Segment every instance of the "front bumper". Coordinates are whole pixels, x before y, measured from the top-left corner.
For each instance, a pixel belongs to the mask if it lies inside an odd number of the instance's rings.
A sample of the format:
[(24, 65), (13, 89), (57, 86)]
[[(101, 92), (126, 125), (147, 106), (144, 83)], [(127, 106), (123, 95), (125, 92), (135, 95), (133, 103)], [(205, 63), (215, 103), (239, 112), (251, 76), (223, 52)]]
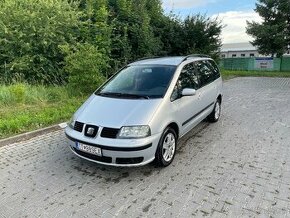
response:
[[(65, 131), (71, 150), (78, 156), (87, 160), (95, 162), (101, 164), (113, 166), (141, 166), (149, 163), (153, 161), (155, 157), (155, 153), (158, 145), (161, 134), (156, 134), (149, 137), (144, 138), (140, 139), (117, 139), (103, 138), (99, 136), (92, 138), (86, 137), (82, 133), (75, 131), (68, 126)], [(95, 155), (78, 150), (78, 143), (81, 143), (96, 147), (102, 148), (102, 156)]]

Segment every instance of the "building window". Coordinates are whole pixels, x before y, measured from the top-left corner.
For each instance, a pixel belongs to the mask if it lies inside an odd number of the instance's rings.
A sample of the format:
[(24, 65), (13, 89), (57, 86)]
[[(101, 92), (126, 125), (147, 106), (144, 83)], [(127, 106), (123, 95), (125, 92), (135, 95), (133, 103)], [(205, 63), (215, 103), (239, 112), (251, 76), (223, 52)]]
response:
[(232, 56), (233, 58), (237, 56), (236, 54), (232, 54)]
[(221, 57), (224, 58), (225, 58), (225, 54), (222, 54)]
[(250, 57), (255, 57), (255, 55), (256, 54), (252, 53), (251, 52)]
[(245, 57), (245, 54), (241, 54), (241, 57)]

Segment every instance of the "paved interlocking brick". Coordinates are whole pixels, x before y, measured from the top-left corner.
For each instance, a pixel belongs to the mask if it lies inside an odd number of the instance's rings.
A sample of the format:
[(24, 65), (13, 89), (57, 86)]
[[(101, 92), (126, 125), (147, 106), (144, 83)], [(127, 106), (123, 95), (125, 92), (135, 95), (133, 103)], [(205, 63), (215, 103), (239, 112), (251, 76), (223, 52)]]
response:
[(68, 147), (63, 131), (57, 131), (25, 141), (0, 148), (0, 217), (127, 217), (190, 217), (194, 216), (231, 217), (290, 217), (290, 79), (282, 78), (237, 78), (224, 83), (223, 114), (219, 122), (214, 124), (202, 123), (180, 140), (178, 149), (174, 162), (168, 168), (157, 168), (150, 164), (144, 167), (132, 168), (120, 168), (103, 166), (83, 160), (72, 154)]

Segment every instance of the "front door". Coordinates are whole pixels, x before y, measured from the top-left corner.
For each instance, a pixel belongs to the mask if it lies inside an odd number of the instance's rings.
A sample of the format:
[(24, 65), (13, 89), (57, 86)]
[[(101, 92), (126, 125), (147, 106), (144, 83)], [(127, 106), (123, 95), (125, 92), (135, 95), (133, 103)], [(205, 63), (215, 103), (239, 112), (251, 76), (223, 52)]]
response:
[[(176, 115), (178, 121), (181, 128), (180, 131), (181, 135), (183, 135), (194, 127), (197, 123), (195, 118), (201, 109), (202, 109), (199, 103), (200, 99), (200, 95), (199, 84), (195, 66), (193, 63), (191, 63), (184, 66), (182, 70), (174, 90), (171, 99), (172, 103), (178, 108)], [(181, 91), (186, 88), (196, 89), (196, 94), (192, 96), (181, 96)]]

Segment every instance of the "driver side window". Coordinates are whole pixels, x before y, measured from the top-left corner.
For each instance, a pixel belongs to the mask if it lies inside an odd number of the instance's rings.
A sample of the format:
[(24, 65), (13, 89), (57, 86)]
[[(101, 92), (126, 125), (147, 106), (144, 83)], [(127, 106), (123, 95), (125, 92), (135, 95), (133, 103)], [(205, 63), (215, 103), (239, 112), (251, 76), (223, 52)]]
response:
[(196, 91), (199, 87), (199, 86), (196, 67), (194, 63), (190, 63), (190, 64), (185, 65), (181, 72), (181, 73), (178, 80), (176, 84), (173, 92), (171, 96), (171, 101), (173, 101), (181, 97), (181, 93), (183, 89), (187, 88), (196, 89)]

